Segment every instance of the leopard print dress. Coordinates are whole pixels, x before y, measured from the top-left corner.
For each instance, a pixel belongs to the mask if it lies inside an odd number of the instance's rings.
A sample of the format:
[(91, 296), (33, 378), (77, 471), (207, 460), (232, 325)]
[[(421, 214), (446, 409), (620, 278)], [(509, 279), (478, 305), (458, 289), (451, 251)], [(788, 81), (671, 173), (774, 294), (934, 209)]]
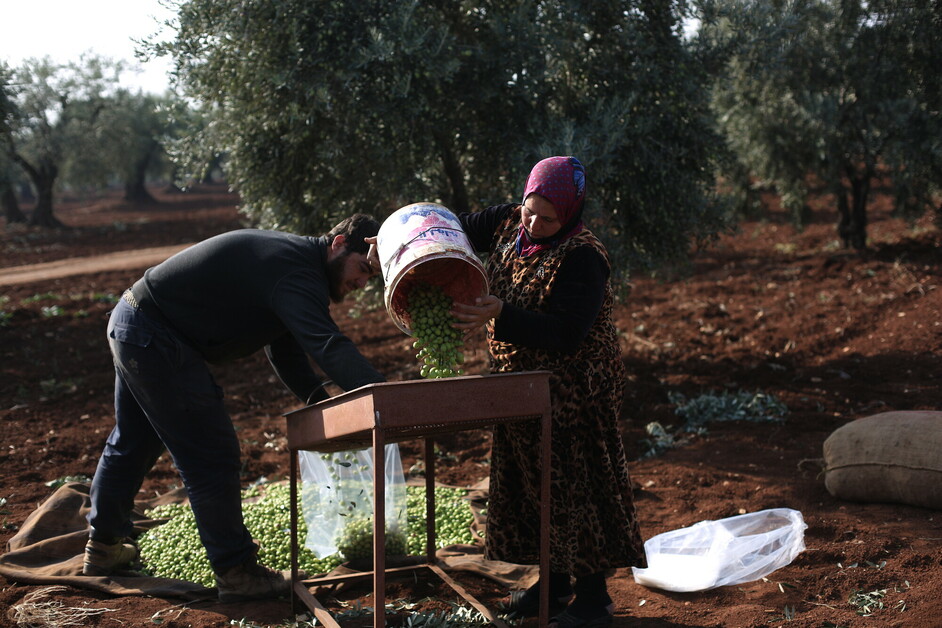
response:
[[(644, 566), (644, 551), (636, 516), (625, 451), (617, 425), (627, 378), (612, 316), (613, 296), (609, 285), (603, 306), (585, 341), (574, 354), (534, 349), (493, 340), (493, 326), (488, 329), (491, 371), (495, 373), (536, 370), (551, 370), (552, 431), (551, 472), (551, 571), (581, 576), (597, 573), (616, 567)], [(539, 563), (539, 431), (535, 425), (525, 422), (494, 427), (486, 537), (487, 558), (520, 564)], [(582, 246), (593, 247), (609, 260), (603, 244), (586, 229), (555, 247), (524, 258), (517, 255), (514, 245), (519, 223), (520, 207), (513, 209), (494, 234), (488, 268), (491, 293), (509, 304), (539, 312), (553, 290), (558, 268), (569, 251)]]

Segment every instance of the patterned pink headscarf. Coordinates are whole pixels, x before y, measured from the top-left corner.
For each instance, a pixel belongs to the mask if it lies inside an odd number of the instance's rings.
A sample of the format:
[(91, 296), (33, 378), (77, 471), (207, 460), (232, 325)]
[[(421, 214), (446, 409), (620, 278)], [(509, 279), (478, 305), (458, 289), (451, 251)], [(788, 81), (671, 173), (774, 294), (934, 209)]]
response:
[(573, 156), (554, 156), (541, 161), (533, 167), (528, 177), (522, 203), (532, 194), (538, 194), (551, 202), (556, 210), (558, 219), (562, 226), (556, 234), (547, 238), (531, 238), (521, 224), (516, 244), (517, 254), (527, 257), (540, 251), (552, 248), (583, 229), (582, 216), (586, 191), (585, 167)]

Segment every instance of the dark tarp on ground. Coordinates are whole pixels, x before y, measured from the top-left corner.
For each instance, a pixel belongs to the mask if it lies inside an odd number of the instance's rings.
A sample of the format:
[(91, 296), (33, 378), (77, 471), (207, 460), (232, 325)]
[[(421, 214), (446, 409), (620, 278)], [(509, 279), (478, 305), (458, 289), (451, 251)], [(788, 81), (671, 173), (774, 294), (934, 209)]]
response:
[[(72, 481), (61, 486), (26, 519), (18, 533), (9, 540), (6, 553), (0, 556), (0, 574), (11, 581), (31, 585), (63, 585), (95, 590), (115, 595), (140, 595), (181, 598), (188, 600), (216, 599), (215, 589), (182, 580), (137, 575), (100, 577), (82, 576), (83, 555), (88, 533), (86, 516), (90, 508), (89, 485)], [(445, 547), (437, 553), (444, 569), (454, 571), (468, 571), (491, 579), (512, 588), (525, 587), (536, 580), (536, 566), (525, 566), (484, 560), (480, 544)], [(144, 512), (159, 505), (185, 502), (185, 491), (180, 489), (150, 500), (137, 502), (133, 517), (136, 535), (163, 522), (145, 517)], [(475, 514), (475, 528), (483, 529), (484, 520), (480, 506), (486, 502), (486, 488), (468, 496)], [(338, 569), (346, 574), (349, 570), (342, 567)]]

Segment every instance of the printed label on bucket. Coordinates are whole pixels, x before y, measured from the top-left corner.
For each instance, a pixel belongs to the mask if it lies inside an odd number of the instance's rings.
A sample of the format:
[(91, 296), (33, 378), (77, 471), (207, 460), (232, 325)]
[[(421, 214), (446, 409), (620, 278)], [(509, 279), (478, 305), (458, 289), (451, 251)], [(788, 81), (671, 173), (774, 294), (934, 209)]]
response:
[(450, 244), (460, 251), (472, 252), (470, 244), (457, 219), (449, 210), (440, 205), (428, 203), (421, 203), (405, 207), (392, 214), (383, 224), (378, 237), (377, 247), (384, 273), (384, 279), (389, 282), (389, 275), (399, 267), (413, 260), (425, 256), (429, 251), (440, 252)]

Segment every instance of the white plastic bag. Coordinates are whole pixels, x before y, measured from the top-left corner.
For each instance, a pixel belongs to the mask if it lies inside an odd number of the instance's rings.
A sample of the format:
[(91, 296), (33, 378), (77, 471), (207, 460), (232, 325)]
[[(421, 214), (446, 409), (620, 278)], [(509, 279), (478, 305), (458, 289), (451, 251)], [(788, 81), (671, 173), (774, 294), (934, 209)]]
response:
[(803, 536), (806, 525), (800, 512), (786, 508), (777, 508), (716, 520), (703, 521), (688, 527), (656, 535), (644, 543), (648, 567), (644, 569), (632, 567), (635, 581), (645, 586), (678, 592), (699, 591), (757, 580), (788, 564), (805, 548)]
[[(347, 523), (356, 519), (371, 518), (373, 511), (373, 464), (372, 447), (362, 450), (327, 453), (300, 451), (299, 457), (302, 485), (302, 510), (307, 529), (305, 544), (319, 559), (338, 552), (337, 542)], [(405, 480), (398, 445), (394, 443), (385, 446), (385, 498), (385, 522), (387, 531), (407, 532), (407, 497)]]

